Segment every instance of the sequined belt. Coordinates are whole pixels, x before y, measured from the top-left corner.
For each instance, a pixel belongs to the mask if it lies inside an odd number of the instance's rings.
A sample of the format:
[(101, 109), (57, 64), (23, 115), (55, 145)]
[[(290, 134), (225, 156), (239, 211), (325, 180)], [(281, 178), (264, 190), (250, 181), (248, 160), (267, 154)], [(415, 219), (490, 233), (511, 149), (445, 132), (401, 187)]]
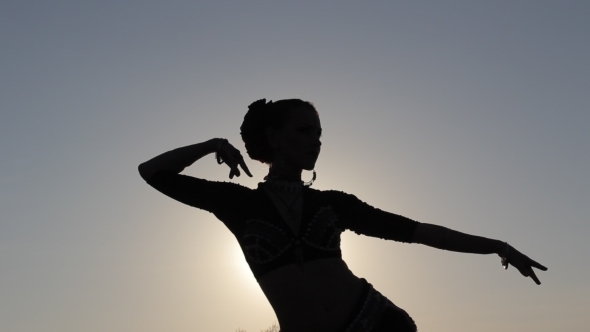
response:
[(365, 292), (366, 294), (364, 302), (360, 310), (345, 332), (362, 332), (371, 331), (379, 321), (385, 310), (387, 299), (372, 287), (372, 285), (368, 283), (363, 278), (364, 287), (368, 288)]
[[(379, 331), (382, 320), (391, 320), (383, 316), (393, 315), (399, 323), (399, 328), (404, 331), (417, 331), (415, 324), (409, 315), (404, 311), (396, 306), (388, 299), (379, 292), (373, 288), (373, 286), (365, 280), (361, 279), (365, 284), (365, 299), (356, 316), (344, 332), (364, 332)], [(387, 325), (392, 326), (389, 322)]]

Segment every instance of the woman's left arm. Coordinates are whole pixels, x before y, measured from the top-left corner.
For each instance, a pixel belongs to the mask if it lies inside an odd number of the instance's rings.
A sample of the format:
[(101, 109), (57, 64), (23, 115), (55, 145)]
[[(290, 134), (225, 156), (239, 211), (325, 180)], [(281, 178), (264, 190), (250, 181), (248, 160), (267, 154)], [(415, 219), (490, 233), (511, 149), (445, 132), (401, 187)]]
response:
[(506, 243), (501, 241), (467, 234), (436, 225), (424, 223), (419, 223), (415, 231), (413, 238), (413, 242), (422, 244), (440, 249), (459, 252), (481, 254), (497, 254), (503, 258), (503, 263), (507, 269), (508, 264), (515, 266), (523, 276), (532, 278), (538, 285), (540, 282), (533, 271), (532, 267), (545, 271), (547, 268), (531, 259)]

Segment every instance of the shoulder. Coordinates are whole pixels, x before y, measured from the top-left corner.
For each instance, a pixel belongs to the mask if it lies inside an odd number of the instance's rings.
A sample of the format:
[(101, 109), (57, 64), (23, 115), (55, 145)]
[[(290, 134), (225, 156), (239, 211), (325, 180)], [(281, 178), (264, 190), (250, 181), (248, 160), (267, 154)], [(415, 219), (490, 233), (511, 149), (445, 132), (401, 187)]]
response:
[(246, 202), (253, 192), (250, 188), (231, 182), (212, 181), (179, 174), (168, 171), (159, 171), (146, 181), (147, 183), (164, 194), (176, 200), (191, 206), (207, 210), (212, 212), (218, 209), (237, 202)]
[(340, 214), (355, 214), (371, 206), (369, 205), (352, 194), (337, 190), (318, 190), (310, 188), (308, 196), (314, 204), (317, 204), (325, 206), (330, 206), (336, 210)]
[(347, 202), (360, 201), (355, 195), (347, 193), (342, 191), (336, 190), (319, 190), (309, 188), (310, 192), (313, 196), (334, 202)]

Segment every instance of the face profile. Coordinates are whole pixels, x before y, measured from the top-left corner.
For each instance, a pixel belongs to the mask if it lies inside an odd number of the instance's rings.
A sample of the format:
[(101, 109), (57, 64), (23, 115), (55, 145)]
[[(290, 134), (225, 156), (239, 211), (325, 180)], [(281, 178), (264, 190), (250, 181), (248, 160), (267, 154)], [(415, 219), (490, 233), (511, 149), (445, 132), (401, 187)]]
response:
[(270, 144), (274, 151), (274, 158), (272, 165), (278, 166), (279, 165), (290, 169), (309, 170), (313, 170), (321, 149), (321, 143), (320, 138), (322, 134), (322, 129), (318, 113), (309, 107), (301, 106), (291, 112), (288, 120), (283, 127), (279, 129), (269, 128), (267, 135)]

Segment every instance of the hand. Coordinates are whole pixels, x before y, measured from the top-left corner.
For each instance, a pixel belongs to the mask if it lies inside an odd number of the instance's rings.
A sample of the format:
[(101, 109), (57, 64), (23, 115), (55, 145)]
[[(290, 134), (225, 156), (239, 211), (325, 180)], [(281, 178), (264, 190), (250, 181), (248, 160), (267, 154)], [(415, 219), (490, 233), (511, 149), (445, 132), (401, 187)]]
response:
[(216, 157), (219, 164), (223, 163), (227, 164), (230, 168), (229, 178), (231, 179), (235, 176), (239, 177), (241, 175), (240, 171), (238, 167), (239, 166), (245, 171), (248, 176), (253, 177), (249, 170), (239, 150), (234, 147), (226, 140), (222, 140), (219, 145), (217, 150)]
[(543, 271), (547, 271), (546, 267), (538, 263), (507, 244), (506, 250), (504, 254), (505, 257), (502, 257), (502, 262), (506, 270), (510, 264), (511, 265), (518, 269), (521, 274), (526, 277), (530, 277), (534, 280), (537, 285), (540, 285), (541, 283), (535, 274), (532, 268), (534, 267)]

